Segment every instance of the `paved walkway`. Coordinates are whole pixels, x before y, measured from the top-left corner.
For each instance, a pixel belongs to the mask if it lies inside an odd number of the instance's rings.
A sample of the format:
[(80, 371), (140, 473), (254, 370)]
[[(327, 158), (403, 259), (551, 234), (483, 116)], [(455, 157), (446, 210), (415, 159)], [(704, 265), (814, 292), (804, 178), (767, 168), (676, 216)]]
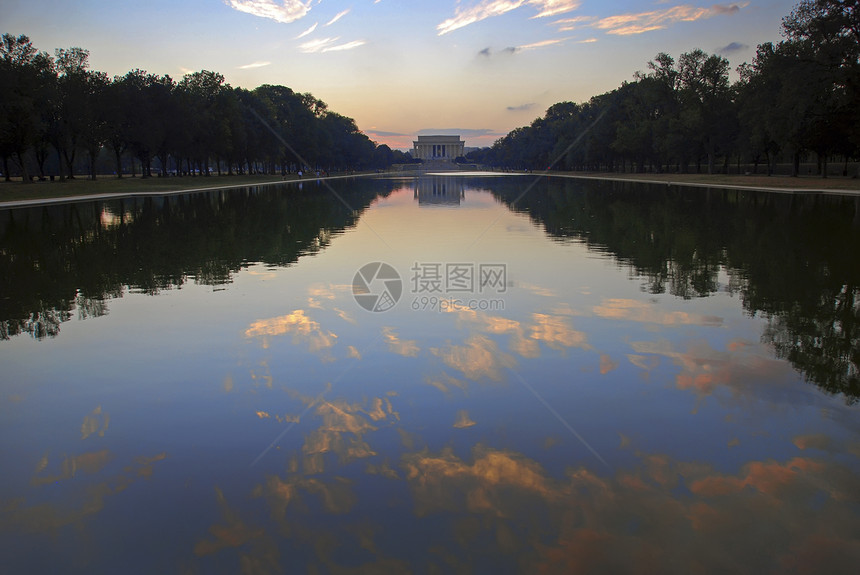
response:
[[(48, 205), (86, 201), (165, 196), (258, 186), (278, 185), (288, 183), (330, 180), (378, 175), (373, 173), (356, 174), (318, 177), (313, 176), (299, 180), (294, 178), (290, 180), (217, 186), (169, 191), (159, 190), (118, 193), (109, 193), (91, 194), (54, 198), (16, 200), (12, 201), (0, 201), (0, 209)], [(692, 187), (718, 189), (727, 189), (784, 193), (840, 195), (860, 196), (860, 190), (852, 189), (823, 189), (772, 187), (742, 184), (716, 184), (697, 182), (673, 181), (643, 178), (631, 178), (610, 174), (602, 175), (588, 175), (530, 172), (529, 175), (544, 175), (552, 177), (592, 180), (605, 180), (683, 187)], [(478, 175), (482, 173), (473, 173), (469, 175)]]
[(30, 199), (6, 201), (0, 201), (0, 209), (48, 205), (86, 201), (168, 196), (193, 193), (258, 186), (280, 185), (290, 183), (298, 183), (349, 178), (372, 174), (351, 174), (349, 175), (325, 176), (318, 177), (312, 176), (300, 179), (279, 180), (266, 182), (225, 185), (198, 188), (174, 190), (160, 190), (90, 194), (53, 198)]
[(641, 178), (629, 178), (621, 176), (605, 175), (547, 174), (554, 177), (594, 180), (609, 180), (682, 187), (691, 187), (761, 191), (781, 193), (816, 194), (849, 195), (860, 195), (860, 190), (854, 189), (837, 189), (801, 188), (769, 187), (750, 184), (729, 184), (694, 182), (675, 181)]

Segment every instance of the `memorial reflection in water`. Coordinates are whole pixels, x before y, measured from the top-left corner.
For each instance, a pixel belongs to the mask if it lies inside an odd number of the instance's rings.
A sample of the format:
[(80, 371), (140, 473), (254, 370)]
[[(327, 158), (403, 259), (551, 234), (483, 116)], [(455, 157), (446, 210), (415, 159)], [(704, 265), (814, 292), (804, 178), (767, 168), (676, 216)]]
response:
[[(160, 198), (80, 203), (0, 211), (0, 430), (4, 472), (0, 477), (0, 551), (10, 571), (158, 572), (411, 571), (576, 572), (852, 572), (860, 558), (858, 363), (860, 208), (857, 198), (675, 188), (549, 178), (450, 176), (360, 179), (227, 191)], [(385, 312), (367, 312), (354, 298), (356, 271), (377, 261), (396, 271), (399, 301)], [(395, 280), (370, 274), (364, 287), (371, 292)]]
[(419, 205), (449, 205), (454, 206), (459, 205), (465, 196), (465, 183), (462, 178), (445, 175), (437, 175), (429, 174), (416, 177), (413, 190), (413, 197), (418, 200)]

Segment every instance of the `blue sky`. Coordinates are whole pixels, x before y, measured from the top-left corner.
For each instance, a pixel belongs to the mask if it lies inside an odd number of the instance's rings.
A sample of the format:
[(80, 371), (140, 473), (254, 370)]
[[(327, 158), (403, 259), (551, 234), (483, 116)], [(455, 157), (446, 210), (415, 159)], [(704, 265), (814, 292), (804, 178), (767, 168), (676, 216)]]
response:
[(674, 56), (694, 48), (725, 55), (734, 67), (753, 57), (757, 43), (779, 40), (780, 21), (797, 2), (792, 0), (749, 0), (721, 3), (676, 0), (601, 2), (593, 0), (359, 0), (158, 0), (145, 2), (121, 0), (0, 0), (1, 33), (27, 34), (40, 50), (79, 46), (90, 50), (91, 67), (115, 76), (135, 68), (179, 78), (186, 72), (207, 69), (222, 73), (230, 84), (250, 89), (266, 83), (284, 85), (326, 101), (331, 109), (351, 117), (375, 141), (407, 149), (417, 133), (461, 133), (469, 146), (489, 145), (512, 129), (529, 123), (554, 103), (567, 100), (579, 102), (619, 86), (662, 50)]

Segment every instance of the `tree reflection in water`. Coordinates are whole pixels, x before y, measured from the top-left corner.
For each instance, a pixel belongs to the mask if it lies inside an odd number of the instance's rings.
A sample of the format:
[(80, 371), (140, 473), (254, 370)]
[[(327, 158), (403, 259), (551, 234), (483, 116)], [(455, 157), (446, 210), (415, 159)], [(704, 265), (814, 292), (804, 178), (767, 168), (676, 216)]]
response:
[(300, 190), (293, 186), (242, 189), (152, 198), (77, 203), (0, 211), (0, 340), (26, 332), (36, 338), (55, 337), (76, 308), (80, 319), (108, 314), (107, 299), (121, 297), (126, 290), (151, 294), (181, 286), (190, 280), (202, 285), (218, 285), (231, 282), (233, 274), (249, 264), (260, 263), (282, 267), (295, 263), (299, 256), (324, 249), (335, 235), (355, 225), (362, 211), (379, 195), (391, 193), (395, 184), (356, 180), (338, 192), (354, 210), (335, 199), (325, 187), (311, 184)]
[[(525, 212), (555, 239), (581, 241), (591, 249), (607, 253), (645, 279), (644, 289), (652, 293), (668, 293), (685, 299), (707, 296), (720, 290), (739, 295), (749, 315), (764, 314), (769, 320), (761, 340), (772, 345), (778, 357), (789, 360), (807, 379), (829, 393), (842, 393), (851, 405), (860, 399), (860, 304), (860, 264), (855, 257), (860, 249), (860, 197), (811, 194), (783, 194), (734, 190), (673, 187), (617, 182), (589, 182), (546, 179), (521, 198), (521, 185), (509, 182), (492, 187), (493, 193), (514, 210)], [(721, 270), (727, 278), (720, 280)]]
[[(592, 250), (608, 254), (644, 279), (643, 289), (654, 294), (667, 293), (687, 299), (707, 296), (721, 290), (738, 295), (750, 315), (763, 314), (769, 319), (761, 338), (812, 382), (829, 393), (842, 393), (850, 404), (860, 399), (860, 347), (858, 294), (860, 267), (854, 255), (860, 251), (860, 198), (829, 195), (802, 195), (544, 178), (523, 195), (525, 180), (518, 178), (467, 178), (465, 187), (487, 189), (515, 211), (526, 213), (556, 240), (582, 242)], [(107, 314), (107, 301), (129, 290), (152, 294), (192, 281), (209, 286), (232, 282), (233, 273), (254, 262), (289, 267), (300, 255), (326, 248), (332, 236), (355, 224), (361, 212), (380, 194), (385, 196), (400, 185), (397, 181), (357, 179), (337, 186), (355, 211), (351, 211), (322, 187), (301, 191), (294, 187), (233, 190), (156, 198), (79, 203), (0, 212), (0, 339), (27, 332), (37, 339), (56, 336), (75, 309), (81, 319)]]

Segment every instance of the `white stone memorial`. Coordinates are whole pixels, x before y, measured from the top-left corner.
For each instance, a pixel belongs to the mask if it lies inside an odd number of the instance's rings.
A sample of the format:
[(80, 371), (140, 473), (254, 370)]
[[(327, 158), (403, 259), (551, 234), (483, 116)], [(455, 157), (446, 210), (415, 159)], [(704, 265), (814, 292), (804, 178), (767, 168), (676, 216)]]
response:
[(424, 136), (418, 135), (416, 141), (413, 141), (413, 157), (419, 159), (427, 161), (452, 161), (456, 158), (464, 155), (464, 141), (461, 140), (459, 135), (430, 135)]

